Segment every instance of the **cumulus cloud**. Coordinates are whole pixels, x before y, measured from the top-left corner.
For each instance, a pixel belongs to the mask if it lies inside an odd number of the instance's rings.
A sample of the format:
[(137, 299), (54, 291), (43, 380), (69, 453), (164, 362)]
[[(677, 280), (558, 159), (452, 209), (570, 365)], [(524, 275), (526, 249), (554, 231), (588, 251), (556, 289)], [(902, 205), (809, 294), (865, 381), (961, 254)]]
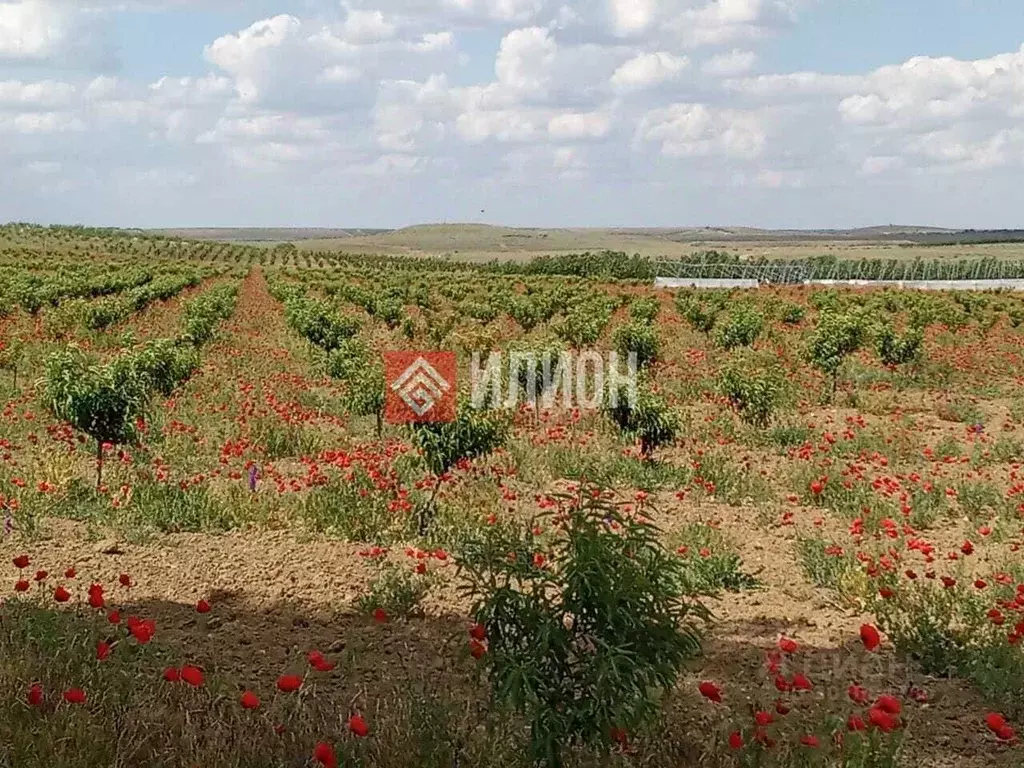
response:
[(753, 51), (734, 50), (717, 54), (704, 61), (701, 66), (701, 71), (706, 74), (717, 77), (734, 77), (747, 73), (755, 64), (758, 56)]
[(531, 27), (513, 31), (502, 39), (495, 63), (495, 72), (499, 83), (517, 91), (528, 94), (543, 94), (552, 77), (551, 68), (557, 52), (557, 45), (545, 28)]
[(611, 85), (618, 89), (628, 91), (648, 88), (673, 79), (689, 66), (689, 59), (684, 56), (677, 56), (667, 52), (657, 52), (640, 54), (628, 60), (616, 69), (611, 78)]
[(93, 70), (103, 70), (115, 68), (117, 63), (104, 28), (97, 19), (74, 4), (66, 4), (52, 0), (0, 0), (0, 64), (28, 66), (51, 66), (65, 69), (74, 68)]
[[(798, 200), (810, 211), (835, 190), (867, 190), (879, 185), (928, 188), (929, 180), (1014, 179), (1024, 164), (1024, 48), (977, 60), (914, 56), (859, 74), (773, 71), (759, 40), (786, 30), (809, 0), (354, 0), (308, 12), (299, 3), (210, 40), (191, 68), (142, 78), (130, 70), (97, 73), (97, 54), (108, 50), (102, 26), (112, 24), (119, 7), (159, 11), (140, 1), (0, 0), (0, 162), (13, 170), (0, 204), (24, 216), (31, 205), (67, 205), (77, 212), (102, 202), (106, 210), (164, 199), (204, 214), (225, 211), (222, 198), (203, 198), (208, 188), (271, 215), (291, 210), (274, 204), (285, 184), (300, 216), (323, 205), (307, 188), (348, 197), (346, 210), (386, 212), (378, 201), (407, 194), (408, 217), (449, 216), (439, 200), (463, 200), (479, 211), (475, 194), (487, 199), (488, 209), (557, 215), (559, 206), (593, 206), (627, 221), (633, 213), (619, 213), (623, 199), (672, 214), (671, 200), (694, 192), (721, 186), (731, 201)], [(552, 203), (532, 209), (516, 189), (544, 189)], [(223, 0), (180, 0), (176, 5), (214, 6)], [(579, 198), (581, 181), (595, 194)]]
[(765, 131), (760, 117), (755, 112), (714, 108), (703, 104), (681, 103), (650, 111), (642, 119), (637, 130), (637, 139), (642, 142), (652, 142), (658, 145), (663, 156), (679, 158), (718, 155), (731, 158), (754, 159), (763, 152), (766, 141)]

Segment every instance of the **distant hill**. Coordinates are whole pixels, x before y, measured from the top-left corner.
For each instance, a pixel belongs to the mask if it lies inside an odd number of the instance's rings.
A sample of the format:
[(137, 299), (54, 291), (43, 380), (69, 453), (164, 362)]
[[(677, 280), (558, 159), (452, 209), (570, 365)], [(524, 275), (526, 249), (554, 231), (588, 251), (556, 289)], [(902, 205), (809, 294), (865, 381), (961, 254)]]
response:
[(931, 226), (883, 225), (850, 229), (774, 230), (745, 227), (697, 227), (517, 228), (478, 223), (424, 223), (396, 229), (348, 228), (184, 228), (155, 230), (161, 234), (201, 240), (268, 245), (291, 242), (306, 251), (336, 251), (367, 254), (443, 255), (469, 260), (518, 259), (547, 254), (611, 251), (670, 258), (684, 257), (696, 250), (720, 249), (753, 257), (835, 255), (863, 256), (863, 248), (882, 250), (897, 258), (922, 255), (918, 248), (928, 246), (944, 250), (931, 256), (953, 256), (950, 246), (965, 248), (980, 244), (1024, 243), (1024, 230), (961, 230)]

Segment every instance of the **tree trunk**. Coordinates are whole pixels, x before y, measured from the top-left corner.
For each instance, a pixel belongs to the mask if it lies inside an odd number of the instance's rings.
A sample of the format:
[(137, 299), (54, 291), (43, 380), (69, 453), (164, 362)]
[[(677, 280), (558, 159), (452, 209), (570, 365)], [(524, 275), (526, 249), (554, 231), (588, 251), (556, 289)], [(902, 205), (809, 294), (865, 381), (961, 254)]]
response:
[(419, 513), (418, 530), (420, 537), (425, 537), (429, 528), (429, 524), (434, 516), (433, 511), (435, 500), (440, 488), (442, 480), (439, 477), (426, 504), (421, 508)]

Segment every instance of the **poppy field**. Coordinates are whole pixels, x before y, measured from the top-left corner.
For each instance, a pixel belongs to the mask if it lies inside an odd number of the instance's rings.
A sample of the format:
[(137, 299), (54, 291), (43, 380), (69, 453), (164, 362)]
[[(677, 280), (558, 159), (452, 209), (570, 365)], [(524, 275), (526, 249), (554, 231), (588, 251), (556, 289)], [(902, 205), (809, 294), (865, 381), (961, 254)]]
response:
[[(1024, 760), (1024, 299), (1014, 293), (949, 293), (779, 285), (748, 291), (655, 290), (648, 279), (608, 271), (609, 254), (497, 266), (194, 242), (124, 232), (10, 225), (0, 228), (0, 580), (0, 766), (684, 766), (1020, 766)], [(467, 387), (471, 355), (501, 350), (547, 359), (588, 350), (637, 355), (637, 401), (617, 407), (550, 407), (528, 400), (472, 408)], [(385, 418), (384, 351), (454, 351), (460, 374), (456, 419), (447, 424), (397, 425)]]

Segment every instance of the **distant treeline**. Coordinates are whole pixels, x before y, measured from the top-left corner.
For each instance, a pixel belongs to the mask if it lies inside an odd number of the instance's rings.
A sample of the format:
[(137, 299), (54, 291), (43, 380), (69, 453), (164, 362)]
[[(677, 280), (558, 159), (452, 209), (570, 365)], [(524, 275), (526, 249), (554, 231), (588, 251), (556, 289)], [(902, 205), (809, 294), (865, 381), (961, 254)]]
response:
[(433, 257), (391, 256), (352, 254), (318, 254), (336, 265), (432, 272), (475, 271), (511, 275), (545, 275), (605, 279), (651, 281), (660, 276), (673, 277), (764, 278), (773, 282), (796, 281), (807, 279), (932, 280), (1024, 279), (1024, 261), (991, 258), (973, 259), (842, 259), (829, 255), (798, 260), (751, 259), (715, 250), (707, 250), (674, 260), (657, 259), (611, 251), (558, 255), (546, 255), (520, 261), (462, 262)]

